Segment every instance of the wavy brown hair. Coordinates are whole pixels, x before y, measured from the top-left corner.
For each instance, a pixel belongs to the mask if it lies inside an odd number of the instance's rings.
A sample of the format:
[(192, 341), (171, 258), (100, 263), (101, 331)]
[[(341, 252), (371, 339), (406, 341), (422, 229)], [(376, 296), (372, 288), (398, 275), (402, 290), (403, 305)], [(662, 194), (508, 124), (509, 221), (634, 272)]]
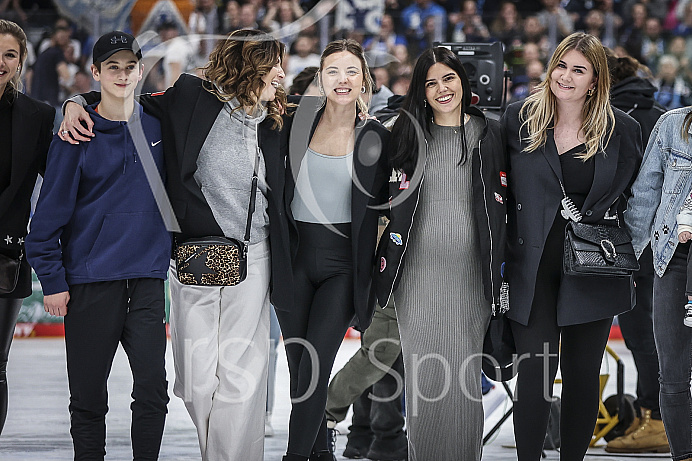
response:
[(546, 74), (546, 78), (537, 88), (536, 92), (529, 96), (524, 103), (520, 112), (522, 127), (526, 126), (528, 132), (526, 152), (532, 152), (546, 144), (547, 130), (553, 127), (557, 121), (557, 100), (550, 88), (552, 73), (566, 53), (572, 50), (580, 52), (589, 62), (592, 66), (597, 82), (595, 90), (592, 95), (587, 97), (582, 110), (582, 122), (581, 127), (586, 139), (586, 152), (578, 158), (585, 160), (591, 158), (600, 150), (604, 150), (610, 139), (614, 130), (615, 118), (610, 103), (610, 76), (604, 48), (598, 38), (589, 34), (579, 32), (571, 34), (558, 45), (549, 62)]
[(27, 57), (27, 38), (25, 33), (19, 25), (11, 21), (3, 19), (0, 19), (0, 35), (9, 35), (16, 39), (19, 44), (20, 49), (19, 50), (20, 66), (17, 72), (12, 79), (8, 82), (7, 87), (16, 92), (21, 92), (22, 88), (21, 77), (21, 72), (24, 66), (25, 61)]
[(364, 51), (360, 43), (352, 39), (340, 39), (331, 42), (327, 45), (321, 55), (318, 75), (320, 76), (319, 81), (320, 88), (322, 88), (321, 78), (321, 74), (324, 69), (324, 61), (329, 56), (341, 52), (346, 51), (354, 55), (360, 60), (363, 77), (363, 85), (365, 89), (365, 93), (361, 94), (357, 100), (357, 106), (360, 112), (367, 113), (369, 109), (365, 100), (371, 100), (374, 83), (366, 60)]
[[(211, 53), (209, 61), (202, 69), (203, 75), (210, 84), (205, 86), (206, 90), (212, 93), (221, 101), (226, 102), (237, 99), (242, 107), (250, 108), (253, 112), (261, 108), (262, 104), (259, 97), (266, 86), (262, 78), (267, 75), (276, 64), (282, 60), (286, 46), (269, 35), (259, 30), (250, 29), (235, 31), (219, 42)], [(282, 125), (281, 113), (287, 106), (287, 99), (284, 89), (280, 85), (277, 89), (275, 100), (266, 102), (267, 116), (274, 121), (274, 128), (280, 129)]]

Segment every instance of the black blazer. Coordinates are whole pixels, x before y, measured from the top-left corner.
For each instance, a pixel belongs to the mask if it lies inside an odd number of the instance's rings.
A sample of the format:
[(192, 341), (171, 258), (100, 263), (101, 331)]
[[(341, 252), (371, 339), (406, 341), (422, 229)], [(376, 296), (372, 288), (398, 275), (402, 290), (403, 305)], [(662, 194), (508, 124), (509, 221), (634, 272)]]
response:
[[(509, 318), (527, 326), (533, 299), (538, 268), (548, 233), (561, 206), (562, 193), (558, 179), (562, 180), (562, 171), (557, 150), (550, 130), (546, 144), (532, 153), (521, 152), (526, 144), (519, 139), (527, 136), (526, 129), (519, 133), (520, 126), (519, 113), (522, 101), (509, 105), (501, 120), (506, 129), (509, 159), (508, 222), (508, 245), (506, 278), (509, 283), (510, 303)], [(615, 130), (604, 152), (598, 153), (596, 157), (593, 183), (581, 211), (585, 223), (614, 224), (612, 220), (604, 221), (605, 212), (624, 194), (627, 198), (642, 159), (642, 137), (639, 123), (615, 107)], [(631, 280), (583, 276), (571, 276), (563, 275), (559, 290), (557, 310), (557, 319), (560, 326), (579, 324), (608, 318), (631, 309), (633, 305)], [(620, 215), (620, 224), (625, 223)]]
[[(389, 131), (376, 120), (359, 121), (354, 112), (355, 134), (355, 142), (353, 159), (353, 172), (354, 182), (352, 190), (351, 207), (352, 212), (351, 233), (354, 279), (354, 304), (356, 316), (354, 327), (362, 332), (369, 326), (374, 309), (374, 293), (372, 284), (377, 236), (378, 219), (387, 201), (388, 168), (385, 151), (389, 138)], [(286, 239), (290, 242), (291, 256), (295, 256), (298, 245), (298, 231), (290, 209), (295, 190), (295, 177), (298, 172), (298, 168), (324, 110), (319, 108), (319, 97), (303, 97), (294, 116), (288, 118), (284, 128), (284, 136), (290, 136), (290, 152), (286, 159), (285, 199), (284, 203), (288, 234)], [(277, 299), (274, 305), (279, 310), (290, 310), (293, 298), (289, 299)], [(277, 276), (277, 282), (283, 285), (293, 284), (291, 274), (285, 273)]]
[[(30, 200), (38, 174), (44, 172), (48, 150), (52, 139), (52, 131), (55, 109), (46, 104), (19, 93), (12, 105), (12, 162), (10, 184), (6, 189), (0, 192), (0, 251), (14, 257), (19, 256), (27, 230), (30, 214)], [(20, 277), (16, 289), (11, 293), (0, 296), (2, 298), (23, 298), (31, 295), (31, 270), (24, 256), (20, 270)], [(8, 155), (4, 149), (0, 155)]]
[[(224, 235), (194, 178), (198, 155), (223, 105), (217, 97), (205, 88), (210, 84), (194, 76), (183, 74), (172, 87), (161, 93), (142, 95), (139, 100), (145, 110), (161, 121), (167, 176), (166, 188), (181, 228), (180, 241), (194, 237)], [(283, 207), (284, 154), (288, 149), (280, 144), (286, 141), (279, 131), (273, 129), (274, 120), (266, 119), (259, 126), (259, 143), (265, 160), (268, 191), (268, 212), (270, 223), (270, 239), (272, 263), (272, 300), (292, 299), (292, 292), (283, 292), (284, 284), (276, 285), (277, 275), (290, 267), (287, 232)], [(82, 95), (90, 105), (100, 99), (99, 93), (94, 92)]]

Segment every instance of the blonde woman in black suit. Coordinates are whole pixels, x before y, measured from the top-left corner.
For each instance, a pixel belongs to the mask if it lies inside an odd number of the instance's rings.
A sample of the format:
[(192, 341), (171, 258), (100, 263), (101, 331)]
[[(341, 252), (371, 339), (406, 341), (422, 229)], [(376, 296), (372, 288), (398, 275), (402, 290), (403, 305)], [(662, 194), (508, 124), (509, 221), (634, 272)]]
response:
[(581, 213), (583, 223), (615, 225), (640, 163), (642, 155), (641, 129), (635, 120), (610, 105), (610, 81), (604, 48), (597, 38), (589, 34), (574, 33), (561, 42), (549, 62), (545, 80), (524, 103), (510, 104), (502, 118), (507, 134), (509, 161), (507, 240), (508, 244), (506, 279), (509, 283), (510, 309), (507, 314), (521, 360), (518, 367), (517, 399), (514, 406), (514, 425), (518, 461), (536, 461), (540, 459), (548, 421), (553, 383), (559, 360), (562, 378), (561, 461), (582, 460), (592, 436), (598, 410), (600, 366), (613, 316), (632, 309), (632, 279), (566, 275), (562, 266), (566, 220), (561, 212), (561, 201), (566, 193)]
[(31, 294), (31, 270), (24, 256), (23, 245), (30, 214), (30, 199), (38, 174), (43, 171), (49, 146), (51, 142), (54, 108), (21, 94), (20, 76), (27, 54), (27, 39), (25, 33), (16, 23), (0, 19), (0, 138), (2, 145), (0, 152), (0, 254), (15, 259), (22, 257), (16, 286), (10, 291), (0, 292), (0, 434), (5, 422), (8, 404), (8, 394), (6, 368), (16, 320), (24, 298)]

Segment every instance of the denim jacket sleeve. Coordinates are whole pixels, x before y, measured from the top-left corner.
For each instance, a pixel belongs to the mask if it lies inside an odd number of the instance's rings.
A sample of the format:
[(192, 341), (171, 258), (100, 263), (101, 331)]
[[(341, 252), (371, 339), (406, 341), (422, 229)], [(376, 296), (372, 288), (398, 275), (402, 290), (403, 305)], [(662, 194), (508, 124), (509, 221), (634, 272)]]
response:
[(638, 175), (632, 187), (632, 194), (628, 201), (627, 211), (625, 215), (625, 223), (630, 232), (637, 259), (646, 247), (651, 237), (652, 224), (661, 199), (665, 163), (659, 137), (661, 125), (665, 117), (661, 117), (656, 124), (649, 139)]

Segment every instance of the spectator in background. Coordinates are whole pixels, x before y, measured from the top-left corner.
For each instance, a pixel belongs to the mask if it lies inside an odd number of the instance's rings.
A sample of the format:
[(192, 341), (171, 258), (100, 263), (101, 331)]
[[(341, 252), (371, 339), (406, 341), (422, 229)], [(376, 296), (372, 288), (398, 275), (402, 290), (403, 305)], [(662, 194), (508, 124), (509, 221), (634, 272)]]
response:
[(491, 24), (500, 12), (502, 4), (506, 1), (509, 1), (516, 4), (520, 15), (525, 18), (525, 17), (537, 14), (542, 8), (541, 0), (484, 0), (481, 10), (482, 18), (486, 24)]
[[(369, 113), (372, 114), (386, 107), (389, 99), (394, 94), (384, 83), (382, 79), (378, 79), (374, 68), (370, 68), (370, 72), (373, 84), (372, 96), (369, 102)], [(384, 70), (386, 75), (386, 70), (382, 68), (378, 68), (380, 71)], [(381, 71), (380, 75), (382, 75)]]
[[(390, 76), (388, 70), (384, 67), (375, 67), (371, 68), (373, 75), (374, 80), (377, 87), (385, 86), (388, 87), (390, 86)], [(372, 113), (376, 112), (371, 109), (370, 112)]]
[(504, 1), (501, 5), (500, 10), (491, 25), (490, 30), (494, 38), (502, 42), (506, 51), (512, 47), (521, 45), (522, 29), (522, 19), (518, 12), (516, 4), (511, 1)]
[[(265, 0), (244, 0), (243, 3), (248, 3), (253, 4), (255, 8), (255, 12), (256, 20), (259, 24), (262, 21), (267, 12), (267, 8), (265, 6)], [(299, 0), (299, 4), (303, 1)]]
[(572, 33), (574, 29), (574, 24), (571, 16), (561, 5), (560, 0), (542, 0), (544, 9), (538, 12), (536, 16), (547, 34), (548, 46), (548, 52), (551, 54), (561, 40)]
[(545, 55), (540, 47), (536, 43), (528, 42), (523, 45), (522, 50), (522, 54), (524, 64), (534, 61), (545, 62)]
[[(605, 449), (607, 452), (624, 453), (659, 452), (669, 452), (668, 444), (661, 416), (659, 400), (660, 387), (658, 379), (659, 373), (658, 359), (653, 330), (653, 295), (654, 269), (652, 249), (648, 244), (639, 258), (640, 270), (634, 273), (636, 301), (635, 307), (629, 312), (619, 315), (618, 320), (626, 346), (631, 351), (637, 372), (636, 400), (634, 404), (636, 413), (635, 420), (625, 434), (609, 441)], [(665, 109), (654, 101), (655, 87), (646, 79), (639, 77), (639, 73), (650, 73), (648, 69), (642, 67), (639, 62), (630, 57), (617, 58), (611, 50), (606, 49), (611, 78), (611, 104), (631, 116), (638, 121), (642, 130), (643, 145), (647, 145), (653, 128)]]
[[(413, 64), (407, 47), (403, 45), (394, 45), (393, 54), (395, 60), (388, 65), (388, 69), (391, 77), (394, 79), (406, 75), (411, 76), (413, 69)], [(406, 94), (404, 93), (398, 93), (396, 94)]]
[(602, 38), (604, 30), (604, 15), (600, 10), (596, 9), (591, 9), (586, 15), (583, 21), (584, 25), (584, 32), (599, 38), (603, 44), (603, 40)]
[(447, 11), (439, 5), (431, 0), (414, 0), (416, 1), (404, 9), (401, 13), (401, 21), (406, 33), (409, 42), (415, 42), (421, 40), (425, 34), (424, 27), (426, 18), (431, 17), (435, 18), (433, 27), (434, 33), (431, 40), (442, 42), (446, 38), (447, 15)]
[(685, 38), (687, 42), (687, 46), (692, 50), (692, 2), (687, 2), (684, 6), (684, 13), (680, 23), (675, 28), (672, 33), (675, 36), (680, 36)]
[[(432, 47), (434, 42), (439, 41), (435, 38), (437, 35), (436, 22), (436, 18), (432, 16), (428, 16), (423, 21), (423, 34), (416, 40), (410, 40), (411, 47), (409, 48), (413, 51), (413, 55), (418, 56), (427, 49)], [(465, 37), (461, 41), (467, 41)]]
[(543, 63), (537, 59), (532, 59), (534, 60), (527, 61), (524, 67), (523, 75), (518, 75), (513, 79), (511, 91), (511, 102), (522, 100), (529, 96), (540, 83), (543, 79), (544, 67)]
[(73, 84), (70, 91), (69, 90), (70, 95), (77, 94), (86, 93), (91, 91), (92, 82), (92, 78), (90, 74), (86, 72), (82, 67), (76, 73), (73, 80)]
[(201, 39), (198, 37), (192, 41), (196, 49), (196, 54), (194, 58), (195, 67), (203, 67), (208, 61), (209, 55), (216, 43), (216, 39), (211, 36), (221, 33), (222, 27), (222, 21), (223, 15), (216, 6), (215, 0), (195, 0), (195, 10), (190, 14), (188, 25), (191, 35), (197, 35), (208, 36)]
[(628, 12), (633, 13), (632, 6), (636, 4), (641, 4), (646, 10), (647, 16), (652, 16), (657, 18), (662, 22), (665, 18), (666, 14), (668, 10), (667, 6), (669, 2), (668, 0), (628, 0), (624, 2), (623, 9), (625, 23), (628, 23), (635, 18), (631, 17), (628, 17)]
[(680, 66), (680, 70), (683, 77), (687, 82), (692, 82), (692, 70), (689, 65), (690, 61), (690, 50), (684, 37), (676, 36), (671, 38), (668, 44), (668, 54), (672, 55), (678, 59)]
[(17, 23), (21, 27), (25, 27), (28, 16), (22, 8), (20, 0), (0, 0), (0, 18), (9, 20)]
[(270, 33), (285, 44), (289, 49), (297, 37), (301, 30), (301, 26), (299, 20), (304, 14), (298, 0), (269, 0), (267, 6), (267, 11), (262, 20), (262, 28)]
[(536, 44), (540, 52), (540, 55), (546, 57), (550, 54), (549, 49), (549, 42), (545, 30), (537, 16), (528, 16), (523, 23), (523, 38), (522, 40), (525, 46), (530, 43)]
[(289, 95), (320, 96), (319, 86), (316, 83), (315, 77), (319, 69), (317, 66), (309, 66), (304, 69), (294, 77), (293, 82), (289, 89)]
[(622, 24), (622, 19), (614, 10), (614, 4), (613, 0), (600, 0), (596, 2), (598, 10), (603, 13), (604, 21), (604, 28), (601, 40), (604, 46), (609, 47), (613, 47), (617, 45), (617, 38), (619, 35), (619, 31)]
[(641, 53), (643, 61), (649, 68), (653, 69), (657, 68), (658, 59), (665, 53), (665, 43), (661, 35), (661, 24), (659, 19), (654, 17), (650, 17), (646, 19), (644, 33), (642, 40), (642, 48)]
[(392, 92), (396, 95), (406, 95), (408, 91), (411, 81), (411, 74), (406, 74), (397, 77), (392, 80), (391, 87)]
[[(51, 46), (43, 52), (39, 54), (33, 68), (33, 75), (31, 83), (31, 96), (36, 99), (47, 103), (55, 108), (60, 108), (62, 103), (60, 96), (60, 84), (70, 83), (70, 74), (65, 55), (65, 50), (70, 43), (71, 29), (64, 27), (57, 27), (53, 32), (51, 36)], [(58, 110), (56, 114), (61, 113)]]
[(384, 13), (381, 19), (379, 32), (373, 36), (366, 39), (363, 44), (363, 48), (368, 52), (379, 54), (394, 54), (394, 46), (401, 45), (407, 46), (408, 44), (405, 37), (396, 33), (394, 29), (394, 23), (391, 15)]
[(307, 67), (314, 66), (319, 67), (320, 63), (320, 55), (315, 53), (316, 41), (313, 37), (306, 35), (299, 35), (293, 43), (292, 52), (285, 60), (283, 64), (286, 72), (285, 85), (290, 86), (295, 76)]
[(242, 5), (240, 9), (240, 25), (239, 23), (241, 29), (259, 29), (258, 18), (258, 10), (256, 4), (249, 2)]
[(690, 87), (679, 74), (679, 62), (674, 56), (666, 54), (659, 59), (659, 68), (653, 83), (659, 88), (654, 97), (656, 101), (662, 105), (668, 110), (674, 109), (690, 105), (692, 101), (690, 97)]
[(223, 15), (222, 24), (222, 33), (227, 34), (233, 31), (240, 29), (240, 8), (239, 3), (235, 0), (229, 0), (226, 4)]
[(195, 50), (192, 44), (184, 37), (180, 37), (178, 27), (175, 23), (166, 21), (159, 26), (159, 36), (162, 44), (165, 44), (165, 48), (162, 62), (163, 84), (163, 90), (172, 86), (181, 74), (189, 70), (193, 67), (193, 61), (195, 57)]
[(483, 22), (481, 17), (478, 13), (477, 3), (472, 0), (466, 0), (462, 2), (460, 13), (452, 13), (448, 15), (450, 28), (448, 29), (447, 40), (455, 42), (486, 42), (490, 36), (487, 26)]
[(626, 27), (620, 39), (619, 43), (622, 44), (627, 51), (629, 55), (641, 62), (643, 62), (641, 54), (644, 31), (646, 20), (648, 16), (646, 8), (642, 3), (636, 3), (631, 6), (630, 13), (631, 20), (625, 20)]

